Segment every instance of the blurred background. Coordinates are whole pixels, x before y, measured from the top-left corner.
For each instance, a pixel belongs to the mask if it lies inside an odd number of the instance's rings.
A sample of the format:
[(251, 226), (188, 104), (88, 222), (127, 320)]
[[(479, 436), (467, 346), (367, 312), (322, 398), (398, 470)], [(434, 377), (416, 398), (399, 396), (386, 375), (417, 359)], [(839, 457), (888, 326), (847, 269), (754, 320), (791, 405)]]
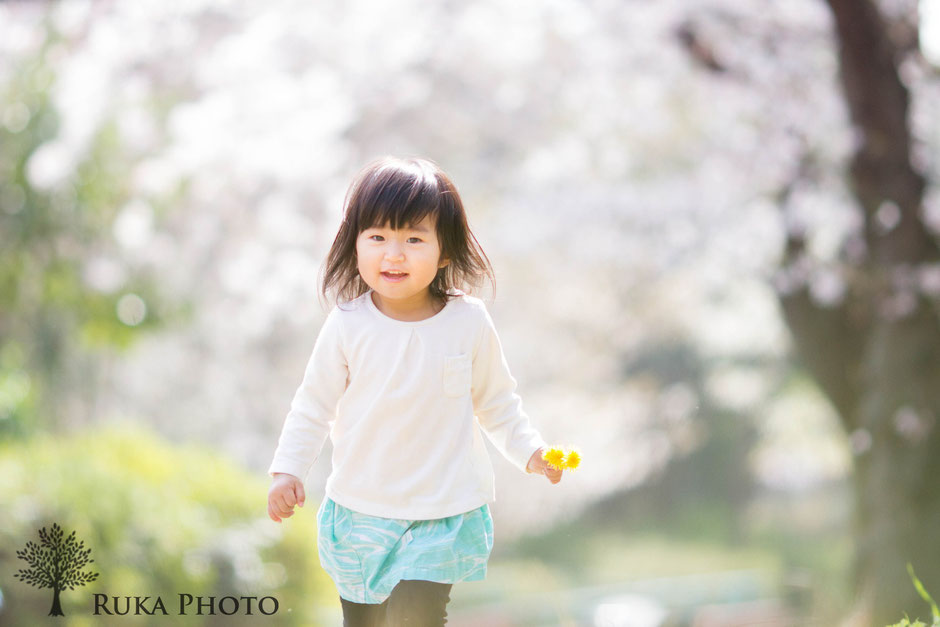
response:
[(69, 2), (0, 2), (0, 625), (35, 625), (50, 611), (51, 593), (13, 579), (26, 564), (15, 553), (55, 522), (90, 546), (99, 580), (61, 595), (67, 625), (169, 623), (168, 617), (91, 615), (91, 596), (276, 596), (278, 615), (180, 618), (191, 624), (337, 625), (342, 619), (336, 590), (317, 562), (315, 516), (330, 467), (329, 441), (307, 479), (308, 506), (281, 526), (266, 518), (267, 464), (328, 306), (317, 299), (318, 270), (339, 224), (346, 186), (364, 163), (384, 154), (425, 156), (441, 164), (460, 188), (472, 227), (496, 269), (496, 287), (483, 292), (531, 419), (549, 442), (580, 446), (584, 464), (556, 486), (519, 472), (490, 447), (497, 474), (496, 541), (487, 580), (454, 586), (449, 624), (594, 626), (877, 625), (930, 614), (905, 569), (910, 562), (928, 590), (940, 595), (940, 435), (938, 195), (940, 7), (929, 0), (620, 1), (526, 0), (511, 2), (152, 0)]

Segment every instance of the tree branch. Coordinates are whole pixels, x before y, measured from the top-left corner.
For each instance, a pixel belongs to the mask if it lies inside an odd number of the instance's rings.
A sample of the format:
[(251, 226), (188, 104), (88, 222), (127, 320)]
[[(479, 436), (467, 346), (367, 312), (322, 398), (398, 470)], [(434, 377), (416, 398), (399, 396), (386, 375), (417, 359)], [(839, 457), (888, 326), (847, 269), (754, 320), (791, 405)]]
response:
[[(866, 240), (874, 263), (915, 263), (940, 257), (935, 243), (922, 224), (919, 214), (925, 185), (924, 177), (913, 168), (910, 158), (912, 139), (907, 119), (910, 94), (899, 78), (898, 64), (901, 53), (888, 36), (884, 20), (871, 0), (828, 0), (838, 40), (839, 73), (852, 123), (860, 138), (850, 168), (851, 186), (866, 215)], [(893, 203), (901, 213), (899, 222), (887, 231), (879, 226), (877, 215), (886, 203)]]

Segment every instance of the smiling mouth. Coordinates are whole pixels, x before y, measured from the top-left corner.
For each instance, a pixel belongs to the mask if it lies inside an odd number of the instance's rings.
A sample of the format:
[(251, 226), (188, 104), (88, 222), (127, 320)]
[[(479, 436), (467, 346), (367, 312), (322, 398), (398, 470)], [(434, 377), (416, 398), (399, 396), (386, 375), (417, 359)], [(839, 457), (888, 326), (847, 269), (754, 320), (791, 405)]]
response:
[(380, 272), (381, 276), (387, 280), (396, 281), (403, 280), (409, 274), (401, 272)]

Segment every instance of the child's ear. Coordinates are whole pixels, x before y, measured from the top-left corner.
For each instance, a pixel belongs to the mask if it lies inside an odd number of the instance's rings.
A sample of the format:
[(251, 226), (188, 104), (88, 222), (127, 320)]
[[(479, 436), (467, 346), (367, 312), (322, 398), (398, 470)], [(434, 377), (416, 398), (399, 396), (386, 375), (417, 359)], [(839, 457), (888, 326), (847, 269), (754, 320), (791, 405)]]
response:
[(440, 262), (439, 263), (439, 269), (441, 269), (445, 267), (450, 263), (450, 259), (446, 258), (447, 257), (442, 257)]

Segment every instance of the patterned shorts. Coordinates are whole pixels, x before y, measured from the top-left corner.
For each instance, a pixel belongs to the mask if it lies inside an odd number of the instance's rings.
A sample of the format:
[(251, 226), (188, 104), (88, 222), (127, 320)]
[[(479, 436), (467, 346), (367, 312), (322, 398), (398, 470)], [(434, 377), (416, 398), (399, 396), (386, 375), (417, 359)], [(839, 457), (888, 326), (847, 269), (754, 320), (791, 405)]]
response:
[(318, 510), (318, 548), (321, 564), (335, 583), (341, 598), (358, 603), (378, 604), (385, 601), (399, 581), (416, 579), (446, 583), (485, 580), (487, 563), (494, 542), (493, 524), (488, 505), (458, 515), (432, 520), (414, 520), (381, 518), (355, 512), (325, 497)]

